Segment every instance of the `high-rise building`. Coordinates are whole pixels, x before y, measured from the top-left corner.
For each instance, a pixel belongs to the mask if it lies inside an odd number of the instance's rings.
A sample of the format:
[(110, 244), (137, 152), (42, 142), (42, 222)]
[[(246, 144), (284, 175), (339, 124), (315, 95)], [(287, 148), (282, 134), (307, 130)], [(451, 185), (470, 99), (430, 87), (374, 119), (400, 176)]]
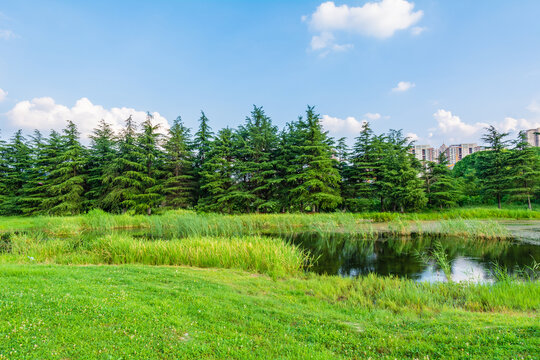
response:
[(430, 145), (414, 145), (411, 149), (411, 153), (419, 160), (423, 162), (430, 161), (436, 161), (437, 158), (435, 149)]
[(540, 128), (536, 128), (538, 129), (530, 129), (526, 131), (527, 139), (528, 142), (531, 146), (538, 147), (540, 146)]

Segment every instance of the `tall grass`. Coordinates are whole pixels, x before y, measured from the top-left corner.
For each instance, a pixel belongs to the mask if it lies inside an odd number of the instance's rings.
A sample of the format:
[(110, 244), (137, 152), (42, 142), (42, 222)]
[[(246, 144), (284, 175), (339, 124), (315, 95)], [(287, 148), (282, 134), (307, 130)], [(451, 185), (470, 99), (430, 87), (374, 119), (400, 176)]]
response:
[(0, 259), (6, 262), (33, 262), (67, 264), (134, 264), (157, 265), (179, 265), (236, 269), (267, 274), (276, 277), (281, 277), (300, 274), (308, 261), (307, 254), (297, 247), (278, 239), (256, 236), (223, 238), (225, 237), (191, 237), (169, 240), (159, 240), (137, 239), (125, 234), (115, 234), (97, 237), (87, 236), (51, 239), (41, 236), (31, 236), (20, 234), (11, 236), (11, 248), (9, 254), (4, 254)]
[[(380, 236), (413, 235), (461, 236), (497, 239), (510, 237), (504, 227), (492, 220), (475, 220), (472, 215), (489, 218), (490, 213), (499, 214), (492, 209), (481, 210), (477, 209), (451, 210), (447, 212), (418, 214), (373, 213), (357, 214), (342, 213), (322, 214), (247, 214), (241, 215), (199, 214), (188, 211), (172, 211), (153, 216), (133, 215), (113, 215), (98, 210), (94, 210), (84, 215), (72, 217), (0, 218), (0, 232), (11, 230), (40, 231), (57, 236), (64, 236), (78, 234), (86, 231), (101, 232), (117, 230), (140, 230), (145, 236), (153, 238), (178, 238), (194, 236), (215, 236), (274, 235), (281, 236), (309, 232), (322, 234), (345, 233), (353, 235), (361, 239), (374, 239)], [(443, 216), (444, 220), (428, 221)], [(510, 210), (516, 214), (520, 214), (519, 210)], [(388, 221), (381, 224), (381, 220)]]

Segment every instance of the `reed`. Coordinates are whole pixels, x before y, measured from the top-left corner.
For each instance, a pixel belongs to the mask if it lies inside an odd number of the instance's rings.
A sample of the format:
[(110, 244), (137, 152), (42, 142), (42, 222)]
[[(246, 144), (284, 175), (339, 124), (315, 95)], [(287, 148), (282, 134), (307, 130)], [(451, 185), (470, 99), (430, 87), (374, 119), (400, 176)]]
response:
[(206, 268), (207, 267), (235, 269), (267, 274), (274, 277), (292, 276), (301, 273), (308, 262), (307, 254), (297, 247), (278, 239), (257, 236), (235, 237), (189, 237), (181, 239), (161, 240), (137, 239), (125, 234), (114, 234), (105, 236), (93, 237), (48, 238), (41, 236), (15, 235), (11, 238), (11, 246), (9, 254), (3, 254), (1, 258), (3, 262), (30, 262), (68, 264), (133, 264), (156, 265), (182, 265)]

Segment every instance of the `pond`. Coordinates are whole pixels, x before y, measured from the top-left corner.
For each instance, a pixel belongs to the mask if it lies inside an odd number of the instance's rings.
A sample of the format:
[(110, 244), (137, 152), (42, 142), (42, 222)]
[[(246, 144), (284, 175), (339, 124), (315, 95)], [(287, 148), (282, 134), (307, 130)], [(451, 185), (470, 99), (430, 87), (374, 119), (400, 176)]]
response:
[[(308, 251), (315, 260), (310, 266), (310, 270), (320, 274), (338, 275), (346, 277), (354, 277), (371, 273), (382, 275), (391, 275), (429, 282), (446, 281), (446, 276), (436, 261), (428, 256), (438, 247), (443, 248), (451, 268), (451, 277), (453, 281), (490, 282), (494, 280), (493, 272), (497, 269), (504, 269), (511, 274), (531, 266), (540, 260), (540, 228), (521, 224), (519, 228), (511, 229), (516, 237), (514, 240), (500, 241), (491, 241), (457, 238), (385, 238), (371, 241), (356, 239), (350, 235), (340, 234), (323, 235), (312, 233), (298, 234), (292, 238), (293, 243)], [(523, 232), (523, 239), (519, 238)]]

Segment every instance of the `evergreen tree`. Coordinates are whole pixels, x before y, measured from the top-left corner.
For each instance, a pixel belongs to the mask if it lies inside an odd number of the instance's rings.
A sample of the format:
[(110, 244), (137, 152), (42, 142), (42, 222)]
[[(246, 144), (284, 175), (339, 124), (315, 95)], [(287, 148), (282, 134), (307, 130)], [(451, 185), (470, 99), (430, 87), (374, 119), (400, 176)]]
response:
[(73, 122), (68, 120), (67, 125), (63, 132), (61, 139), (60, 151), (51, 154), (50, 163), (56, 165), (48, 168), (48, 175), (46, 188), (48, 197), (43, 201), (43, 206), (47, 213), (55, 215), (73, 215), (81, 213), (83, 209), (84, 195), (84, 189), (86, 177), (84, 173), (86, 162), (86, 152), (79, 141), (79, 133), (76, 126)]
[(88, 156), (89, 160), (88, 165), (88, 185), (89, 189), (86, 194), (89, 204), (89, 208), (106, 208), (103, 202), (109, 191), (108, 184), (105, 182), (106, 170), (111, 164), (117, 156), (117, 152), (114, 132), (110, 124), (102, 119), (90, 135), (91, 143)]
[(208, 158), (211, 150), (213, 134), (210, 126), (209, 125), (209, 121), (203, 111), (201, 111), (201, 116), (199, 119), (199, 130), (195, 133), (193, 145), (196, 152), (195, 160), (195, 164), (197, 188), (196, 197), (198, 199), (207, 195), (203, 190), (202, 173), (204, 165)]
[(346, 200), (351, 208), (357, 211), (368, 210), (372, 201), (377, 195), (375, 189), (377, 176), (377, 172), (381, 155), (379, 149), (381, 144), (375, 136), (368, 122), (363, 124), (359, 137), (356, 138), (351, 157), (351, 164), (348, 177), (349, 189)]
[(137, 142), (138, 135), (136, 131), (136, 125), (131, 116), (126, 119), (125, 124), (118, 139), (118, 153), (115, 159), (105, 168), (104, 185), (107, 187), (108, 191), (102, 202), (104, 210), (114, 212), (125, 212), (130, 211), (135, 212), (138, 204), (136, 197), (142, 192), (145, 175), (145, 168), (143, 156)]
[(193, 165), (194, 161), (194, 156), (190, 149), (190, 131), (182, 123), (181, 117), (177, 117), (169, 130), (168, 137), (164, 145), (165, 151), (165, 161), (164, 168), (166, 172), (166, 179), (164, 185), (165, 202), (166, 206), (174, 208), (187, 208), (193, 206), (195, 195), (195, 182)]
[(142, 131), (138, 139), (138, 144), (140, 148), (141, 158), (144, 168), (144, 172), (141, 172), (140, 183), (141, 187), (138, 193), (134, 195), (133, 199), (136, 203), (135, 210), (138, 213), (144, 213), (151, 215), (153, 210), (160, 206), (164, 200), (162, 183), (163, 167), (163, 163), (164, 155), (160, 147), (160, 141), (159, 126), (153, 123), (153, 116), (148, 112), (146, 119), (142, 124)]
[(482, 138), (489, 146), (491, 151), (482, 152), (478, 164), (480, 165), (479, 174), (485, 192), (489, 195), (495, 196), (497, 201), (498, 208), (501, 209), (501, 204), (502, 196), (509, 184), (508, 163), (508, 153), (505, 149), (509, 141), (505, 140), (509, 133), (498, 132), (494, 126), (486, 127), (486, 132)]
[(340, 176), (337, 167), (336, 161), (333, 157), (331, 142), (326, 133), (322, 131), (322, 127), (320, 123), (320, 116), (314, 112), (314, 108), (308, 106), (306, 113), (306, 119), (299, 118), (299, 128), (301, 136), (299, 146), (299, 154), (296, 160), (301, 166), (298, 173), (290, 175), (292, 181), (296, 182), (299, 184), (290, 190), (293, 202), (302, 212), (308, 208), (315, 212), (322, 210), (334, 210), (342, 201), (340, 194)]
[(513, 199), (520, 201), (527, 200), (528, 210), (532, 210), (531, 198), (538, 189), (540, 182), (540, 165), (538, 156), (534, 148), (530, 146), (527, 140), (527, 135), (525, 131), (520, 131), (517, 139), (514, 143), (514, 150), (510, 153), (509, 164), (509, 175), (510, 187), (509, 191)]
[(427, 202), (422, 186), (422, 181), (419, 175), (419, 164), (416, 163), (413, 155), (408, 151), (411, 145), (405, 137), (403, 137), (401, 130), (390, 130), (385, 142), (382, 156), (379, 167), (379, 175), (376, 180), (379, 188), (381, 198), (395, 211), (413, 210), (422, 208)]
[(41, 209), (41, 205), (47, 196), (45, 184), (47, 178), (47, 174), (45, 165), (47, 160), (46, 155), (46, 139), (44, 139), (40, 131), (35, 130), (29, 143), (31, 162), (31, 167), (28, 171), (28, 176), (26, 181), (22, 188), (23, 196), (21, 208), (22, 212), (26, 215), (30, 215), (39, 214)]
[(231, 213), (234, 211), (234, 197), (231, 193), (233, 182), (232, 178), (234, 157), (233, 142), (233, 131), (229, 128), (225, 128), (220, 130), (212, 143), (206, 160), (203, 164), (203, 168), (201, 172), (201, 189), (204, 196), (200, 198), (197, 206), (199, 210), (207, 211)]
[(428, 201), (428, 205), (441, 208), (455, 206), (460, 196), (459, 187), (456, 180), (452, 175), (451, 171), (448, 166), (448, 161), (444, 153), (441, 153), (438, 158), (438, 162), (428, 162), (424, 171), (424, 178), (426, 193)]
[(276, 174), (277, 162), (276, 158), (278, 142), (277, 128), (271, 124), (271, 120), (264, 112), (262, 108), (254, 106), (251, 116), (246, 118), (246, 124), (238, 129), (236, 140), (236, 148), (235, 175), (238, 180), (235, 185), (235, 195), (240, 206), (246, 211), (270, 212), (278, 209), (279, 205), (275, 199), (275, 188), (277, 183)]
[(24, 194), (23, 191), (23, 186), (29, 179), (29, 172), (32, 166), (30, 154), (30, 149), (26, 142), (21, 130), (18, 130), (11, 139), (9, 144), (3, 148), (2, 162), (6, 162), (3, 177), (4, 199), (1, 206), (2, 215), (18, 215), (22, 214), (22, 207)]

